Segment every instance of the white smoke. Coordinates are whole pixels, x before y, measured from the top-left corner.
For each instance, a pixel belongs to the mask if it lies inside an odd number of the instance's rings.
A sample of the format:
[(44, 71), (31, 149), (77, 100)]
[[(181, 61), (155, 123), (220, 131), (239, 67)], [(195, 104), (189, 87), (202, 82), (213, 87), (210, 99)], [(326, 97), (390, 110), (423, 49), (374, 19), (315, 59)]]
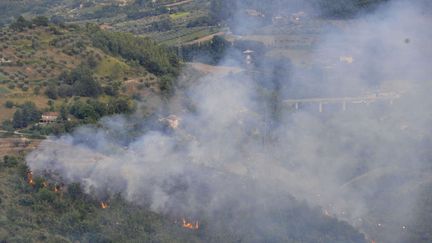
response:
[[(427, 173), (423, 171), (430, 155), (427, 149), (430, 132), (432, 101), (429, 94), (432, 76), (431, 16), (424, 15), (419, 7), (407, 2), (397, 2), (383, 6), (374, 13), (352, 20), (341, 29), (320, 35), (320, 42), (313, 53), (312, 64), (316, 69), (294, 68), (290, 78), (276, 77), (284, 81), (280, 92), (284, 100), (293, 96), (334, 97), (363, 96), (369, 92), (398, 92), (403, 96), (392, 103), (380, 101), (370, 104), (348, 104), (346, 111), (324, 104), (323, 113), (319, 113), (316, 105), (296, 111), (280, 103), (281, 114), (276, 121), (269, 122), (269, 109), (255, 80), (249, 74), (224, 76), (208, 75), (184, 92), (194, 107), (193, 111), (176, 112), (181, 124), (176, 130), (143, 120), (145, 131), (138, 130), (126, 143), (122, 138), (128, 134), (127, 119), (120, 117), (108, 117), (101, 121), (102, 128), (84, 127), (70, 134), (48, 140), (26, 158), (35, 174), (48, 170), (58, 172), (66, 182), (81, 182), (88, 192), (103, 196), (119, 193), (129, 201), (148, 206), (156, 212), (214, 217), (225, 207), (241, 213), (261, 207), (278, 207), (292, 203), (292, 199), (282, 195), (291, 195), (300, 200), (305, 200), (311, 205), (320, 207), (334, 217), (345, 220), (370, 236), (389, 242), (403, 241), (403, 227), (416, 219), (411, 216), (415, 206), (418, 187), (427, 179)], [(353, 63), (339, 62), (342, 56), (352, 57)]]

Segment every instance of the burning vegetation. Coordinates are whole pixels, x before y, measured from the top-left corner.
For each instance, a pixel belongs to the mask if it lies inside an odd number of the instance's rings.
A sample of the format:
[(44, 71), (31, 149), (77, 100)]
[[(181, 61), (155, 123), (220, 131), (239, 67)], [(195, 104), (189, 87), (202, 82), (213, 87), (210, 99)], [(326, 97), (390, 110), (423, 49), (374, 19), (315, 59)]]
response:
[(107, 202), (100, 202), (100, 208), (105, 209), (109, 208), (109, 206)]
[(36, 185), (35, 184), (34, 180), (33, 179), (33, 174), (31, 170), (30, 169), (27, 173), (27, 183), (32, 186)]
[(187, 221), (184, 217), (182, 220), (182, 227), (185, 228), (193, 230), (198, 230), (199, 228), (199, 223), (198, 221), (192, 222), (194, 221)]
[(62, 186), (60, 185), (55, 185), (53, 189), (54, 192), (57, 193), (61, 192), (62, 188)]
[(26, 180), (29, 185), (33, 187), (48, 188), (53, 191), (53, 192), (58, 193), (62, 192), (63, 183), (59, 184), (52, 184), (47, 181), (48, 180), (38, 181), (38, 180), (34, 178), (33, 173), (30, 169), (26, 174)]

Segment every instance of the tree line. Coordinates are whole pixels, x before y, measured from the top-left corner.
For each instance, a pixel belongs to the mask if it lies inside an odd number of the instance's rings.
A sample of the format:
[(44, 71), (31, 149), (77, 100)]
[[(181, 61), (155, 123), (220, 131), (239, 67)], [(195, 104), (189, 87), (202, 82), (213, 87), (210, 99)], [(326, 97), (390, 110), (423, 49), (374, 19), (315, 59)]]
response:
[(59, 83), (55, 82), (51, 82), (45, 90), (45, 94), (51, 99), (53, 99), (76, 96), (91, 97), (96, 97), (103, 93), (103, 90), (100, 84), (94, 79), (93, 75), (93, 71), (84, 63), (84, 65), (81, 65), (71, 71), (64, 71), (58, 78)]
[(252, 50), (254, 53), (254, 57), (258, 60), (262, 59), (266, 51), (266, 47), (261, 42), (245, 40), (236, 41), (232, 42), (228, 41), (222, 36), (215, 36), (209, 41), (192, 44), (174, 48), (178, 54), (183, 60), (188, 62), (192, 62), (196, 61), (214, 65), (218, 63), (229, 53), (233, 59), (238, 60), (241, 64), (245, 57), (243, 52), (247, 50)]
[(178, 74), (180, 66), (177, 56), (166, 48), (157, 44), (156, 42), (148, 38), (135, 36), (129, 33), (113, 32), (109, 32), (101, 30), (96, 26), (88, 24), (87, 26), (87, 30), (92, 40), (94, 46), (114, 55), (119, 56), (129, 61), (137, 62), (149, 71), (157, 75), (170, 75), (175, 76)]
[(17, 31), (22, 31), (28, 28), (30, 28), (40, 26), (48, 26), (49, 24), (49, 20), (47, 17), (43, 16), (38, 16), (30, 20), (25, 19), (23, 16), (19, 16), (9, 27), (14, 30)]
[[(61, 123), (65, 123), (69, 121), (68, 116), (72, 115), (77, 119), (82, 121), (78, 123), (93, 123), (104, 116), (116, 114), (127, 114), (131, 113), (135, 110), (135, 106), (130, 98), (121, 96), (122, 97), (111, 97), (108, 101), (104, 102), (94, 99), (89, 99), (85, 101), (78, 99), (75, 100), (69, 104), (64, 104), (61, 106), (57, 122)], [(2, 128), (7, 130), (25, 128), (40, 121), (42, 116), (43, 110), (38, 109), (34, 102), (25, 102), (24, 104), (18, 105), (13, 117), (12, 121), (5, 121)], [(10, 108), (10, 104), (6, 105)]]

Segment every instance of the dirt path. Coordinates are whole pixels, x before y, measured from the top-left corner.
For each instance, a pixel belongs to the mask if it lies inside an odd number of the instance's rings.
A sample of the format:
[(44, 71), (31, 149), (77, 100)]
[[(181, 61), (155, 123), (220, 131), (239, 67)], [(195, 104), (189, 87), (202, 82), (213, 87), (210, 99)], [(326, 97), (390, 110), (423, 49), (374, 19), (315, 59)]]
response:
[(222, 32), (218, 32), (216, 33), (202, 37), (198, 39), (185, 43), (185, 45), (190, 45), (199, 43), (204, 42), (211, 40), (214, 36), (224, 35), (226, 33)]
[[(34, 134), (26, 133), (24, 133), (16, 131), (12, 131), (0, 130), (0, 134), (1, 133), (5, 134), (18, 135), (22, 137), (28, 136), (30, 137), (34, 136)], [(41, 137), (46, 138), (46, 136), (42, 135), (38, 135)]]
[(170, 4), (164, 5), (166, 7), (172, 7), (185, 4), (188, 3), (193, 2), (193, 0), (184, 0), (186, 1), (182, 1)]

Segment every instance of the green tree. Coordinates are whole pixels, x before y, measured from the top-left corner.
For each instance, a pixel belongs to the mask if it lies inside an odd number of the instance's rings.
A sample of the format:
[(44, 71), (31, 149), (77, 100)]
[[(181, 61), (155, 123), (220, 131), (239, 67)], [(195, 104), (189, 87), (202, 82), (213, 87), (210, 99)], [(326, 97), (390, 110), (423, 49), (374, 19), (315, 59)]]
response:
[(13, 108), (14, 104), (12, 101), (9, 100), (5, 102), (5, 107), (11, 109), (9, 108)]
[(133, 111), (132, 105), (131, 105), (129, 100), (123, 97), (117, 97), (119, 98), (115, 98), (111, 99), (108, 105), (108, 111), (111, 115), (112, 114), (129, 113)]
[(32, 39), (32, 46), (31, 44), (32, 49), (37, 50), (38, 50), (38, 49), (40, 46), (40, 42), (38, 40), (34, 39)]
[(16, 128), (22, 128), (27, 126), (28, 125), (21, 109), (17, 109), (19, 110), (15, 111), (13, 118), (13, 127)]
[(12, 121), (8, 120), (6, 120), (2, 122), (2, 129), (8, 131), (13, 131), (14, 129)]
[(87, 61), (87, 65), (92, 69), (96, 68), (98, 64), (98, 62), (96, 58), (92, 55), (88, 57), (86, 63)]
[(82, 101), (77, 101), (72, 105), (70, 109), (70, 113), (74, 116), (79, 119), (86, 119), (90, 121), (95, 121), (99, 118), (100, 118), (99, 114), (96, 111), (93, 106), (87, 103), (81, 102)]
[(16, 20), (16, 21), (11, 24), (10, 27), (12, 29), (18, 31), (22, 31), (27, 28), (30, 28), (31, 26), (31, 22), (27, 20), (22, 16), (19, 16)]
[(3, 158), (3, 162), (5, 166), (10, 167), (16, 167), (14, 166), (18, 165), (18, 163), (19, 161), (17, 157), (13, 156), (5, 155)]
[(71, 85), (64, 84), (60, 85), (57, 89), (57, 92), (59, 97), (68, 97), (73, 96), (74, 92), (74, 90), (72, 86)]
[(174, 94), (175, 88), (174, 89), (175, 82), (175, 78), (169, 75), (165, 75), (160, 78), (160, 88), (163, 95), (168, 97)]
[(82, 198), (84, 195), (83, 191), (79, 183), (72, 183), (68, 186), (67, 191), (70, 197), (74, 200), (76, 200)]
[(57, 99), (58, 93), (58, 92), (57, 88), (55, 84), (52, 84), (48, 85), (48, 86), (45, 91), (45, 94), (48, 98), (53, 99)]
[(37, 195), (36, 195), (39, 200), (48, 202), (53, 203), (56, 197), (56, 196), (55, 192), (53, 192), (46, 188), (41, 188), (37, 193)]
[(96, 26), (92, 25), (87, 25), (87, 30), (90, 35), (94, 45), (95, 46), (113, 54), (118, 55), (127, 60), (137, 62), (151, 72), (159, 75), (170, 74), (177, 75), (179, 71), (179, 60), (172, 52), (148, 38), (138, 37), (128, 33), (119, 33), (103, 31)]
[(25, 102), (21, 107), (24, 117), (25, 115), (28, 122), (32, 122), (39, 121), (41, 116), (41, 112), (37, 109), (36, 105), (32, 102)]
[(92, 106), (95, 111), (99, 116), (100, 117), (105, 116), (107, 113), (107, 104), (105, 103), (103, 103), (95, 99), (90, 99), (92, 100), (88, 100), (87, 103)]
[(65, 104), (63, 104), (60, 109), (60, 120), (63, 121), (67, 121), (68, 119), (68, 111)]
[(26, 127), (30, 124), (39, 121), (41, 117), (41, 113), (37, 108), (33, 102), (27, 102), (20, 106), (20, 107), (14, 114), (12, 123), (14, 128), (22, 128)]
[(73, 86), (74, 92), (75, 95), (91, 97), (97, 97), (101, 92), (101, 87), (97, 81), (91, 76), (85, 76), (75, 82)]
[(38, 16), (36, 17), (32, 20), (32, 23), (37, 26), (48, 26), (49, 21), (47, 17), (43, 16)]

